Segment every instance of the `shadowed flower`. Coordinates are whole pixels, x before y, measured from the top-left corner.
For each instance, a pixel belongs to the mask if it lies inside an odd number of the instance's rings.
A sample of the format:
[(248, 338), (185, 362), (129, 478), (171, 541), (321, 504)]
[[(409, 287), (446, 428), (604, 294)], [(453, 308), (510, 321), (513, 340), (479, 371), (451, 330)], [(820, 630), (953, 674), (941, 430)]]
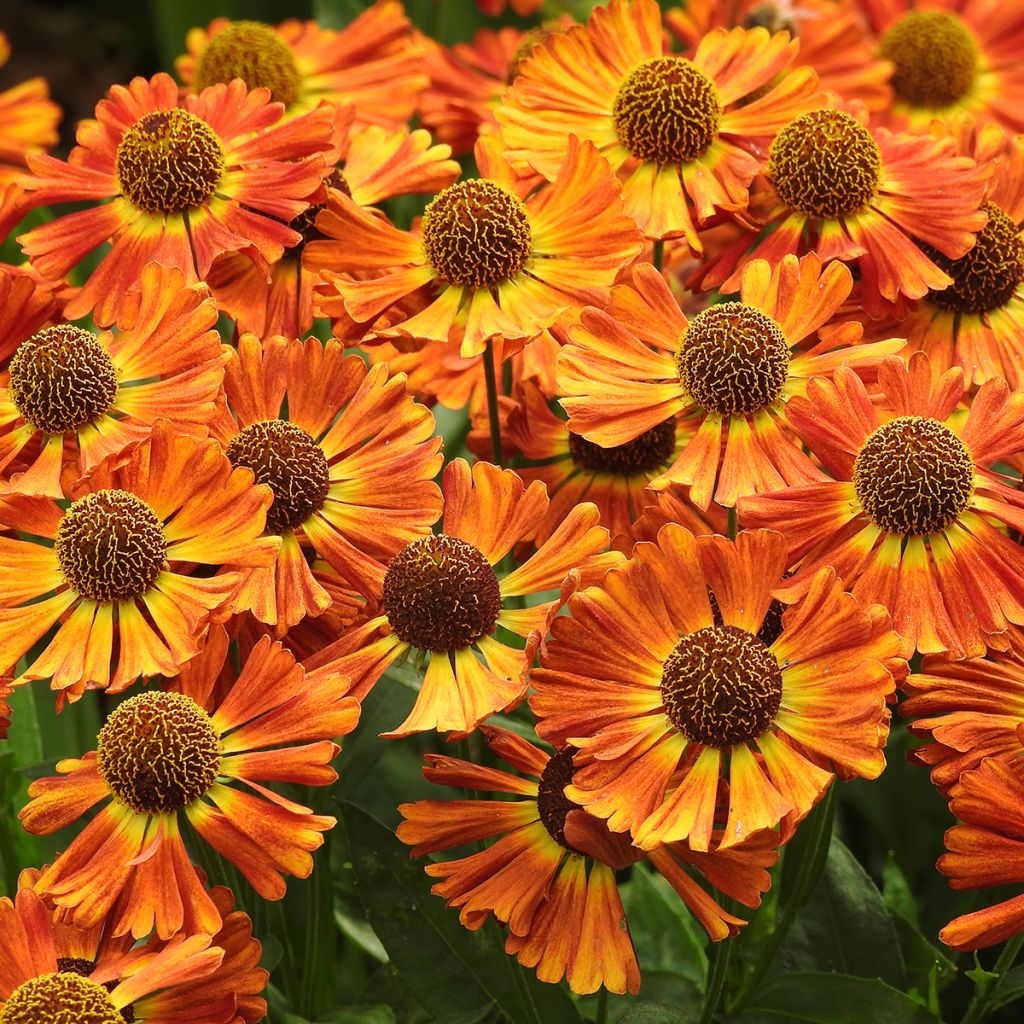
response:
[[(63, 116), (60, 108), (50, 100), (49, 89), (45, 78), (37, 77), (0, 92), (0, 196), (4, 193), (26, 166), (26, 158), (29, 153), (41, 153), (58, 143), (57, 126)], [(0, 67), (7, 63), (11, 51), (7, 35), (0, 31)]]

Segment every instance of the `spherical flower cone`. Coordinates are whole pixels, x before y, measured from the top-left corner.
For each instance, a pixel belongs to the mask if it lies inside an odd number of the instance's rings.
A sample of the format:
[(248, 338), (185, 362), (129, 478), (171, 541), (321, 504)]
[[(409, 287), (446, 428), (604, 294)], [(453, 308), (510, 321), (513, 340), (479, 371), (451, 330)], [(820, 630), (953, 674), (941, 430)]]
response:
[(783, 536), (767, 531), (743, 532), (734, 543), (718, 536), (695, 537), (680, 526), (663, 527), (656, 544), (639, 543), (626, 566), (609, 571), (602, 582), (569, 597), (569, 616), (556, 618), (531, 679), (539, 734), (557, 746), (569, 743), (580, 751), (567, 796), (619, 832), (631, 831), (635, 845), (650, 851), (663, 843), (686, 841), (696, 851), (732, 848), (758, 831), (785, 824), (787, 832), (809, 812), (836, 776), (876, 778), (882, 770), (889, 718), (886, 702), (906, 664), (895, 657), (900, 643), (884, 610), (851, 598), (832, 570), (821, 569), (804, 599), (785, 609), (773, 598), (784, 578), (786, 547)]
[(462, 356), (479, 355), (491, 338), (531, 339), (550, 326), (564, 309), (604, 300), (619, 271), (641, 252), (641, 236), (622, 208), (620, 189), (607, 164), (591, 144), (572, 139), (564, 163), (553, 184), (536, 187), (536, 179), (518, 179), (505, 159), (501, 143), (488, 135), (477, 142), (476, 161), (482, 178), (458, 182), (434, 197), (415, 231), (400, 231), (381, 218), (363, 210), (351, 199), (333, 190), (326, 210), (317, 217), (317, 229), (328, 238), (307, 248), (309, 263), (322, 273), (325, 283), (316, 290), (322, 304), (340, 295), (349, 318), (368, 324), (409, 297), (422, 296), (418, 310), (374, 329), (378, 336), (461, 342)]
[(249, 92), (241, 81), (218, 85), (180, 102), (177, 84), (162, 72), (148, 80), (136, 77), (127, 88), (116, 84), (96, 108), (96, 119), (80, 123), (77, 144), (67, 161), (40, 155), (28, 157), (32, 174), (18, 179), (33, 206), (100, 200), (99, 205), (61, 216), (20, 236), (21, 246), (40, 272), (56, 281), (105, 241), (113, 245), (64, 311), (69, 320), (91, 313), (98, 324), (106, 327), (116, 319), (128, 292), (138, 283), (144, 266), (152, 261), (181, 269), (189, 283), (204, 279), (216, 257), (246, 249), (255, 260), (271, 263), (301, 237), (287, 224), (309, 206), (307, 198), (319, 187), (324, 156), (331, 144), (333, 113), (326, 104), (297, 120), (279, 124), (284, 110), (262, 88)]
[(224, 407), (210, 431), (221, 442), (232, 465), (251, 469), (258, 483), (267, 484), (275, 497), (267, 513), (267, 533), (281, 541), (277, 559), (248, 576), (234, 598), (235, 611), (250, 611), (261, 621), (278, 627), (281, 633), (307, 615), (317, 615), (330, 604), (330, 595), (314, 577), (303, 552), (310, 548), (329, 562), (351, 587), (368, 595), (379, 595), (388, 561), (406, 545), (427, 535), (441, 508), (440, 490), (433, 481), (442, 463), (432, 415), (407, 394), (403, 375), (389, 376), (383, 364), (369, 370), (357, 355), (346, 356), (340, 343), (272, 337), (262, 343), (252, 334), (241, 337), (226, 366)]
[(737, 290), (744, 267), (753, 259), (764, 258), (773, 263), (790, 253), (801, 255), (813, 250), (824, 263), (834, 260), (857, 264), (865, 311), (876, 319), (893, 312), (895, 306), (952, 284), (941, 259), (962, 257), (971, 247), (986, 218), (979, 210), (989, 169), (958, 153), (952, 140), (869, 128), (865, 109), (851, 104), (849, 111), (823, 105), (801, 115), (782, 127), (771, 144), (764, 173), (765, 186), (752, 198), (743, 233), (690, 281), (704, 289)]
[[(572, 776), (572, 748), (565, 748), (552, 755), (505, 729), (483, 727), (490, 750), (518, 772), (480, 766), (447, 755), (426, 755), (425, 777), (435, 783), (509, 795), (513, 799), (424, 800), (399, 806), (404, 819), (396, 834), (418, 857), (485, 840), (495, 840), (482, 851), (457, 859), (434, 861), (426, 866), (427, 875), (440, 879), (431, 890), (459, 910), (461, 924), (475, 931), (492, 916), (507, 927), (506, 949), (543, 981), (557, 984), (564, 976), (573, 992), (590, 993), (602, 986), (613, 992), (637, 994), (640, 975), (614, 873), (648, 856), (569, 800), (562, 791)], [(777, 859), (772, 833), (762, 833), (749, 843), (730, 851), (698, 856), (683, 842), (661, 847), (651, 859), (715, 941), (736, 934), (744, 921), (723, 909), (705, 887), (710, 885), (747, 906), (756, 907), (770, 882), (767, 870)]]
[(906, 364), (892, 356), (878, 371), (879, 394), (873, 398), (850, 367), (838, 367), (833, 378), (811, 382), (806, 398), (797, 399), (787, 408), (791, 425), (831, 472), (833, 479), (741, 499), (738, 512), (745, 525), (783, 529), (790, 542), (787, 563), (797, 570), (784, 589), (791, 596), (804, 592), (821, 566), (831, 566), (861, 600), (886, 606), (903, 641), (902, 654), (951, 652), (957, 658), (982, 656), (987, 646), (1006, 646), (998, 637), (1011, 623), (1024, 624), (1024, 551), (1005, 531), (1024, 527), (1024, 503), (1012, 480), (992, 467), (1024, 448), (1024, 393), (1010, 393), (1004, 381), (993, 378), (980, 388), (965, 416), (960, 408), (965, 392), (962, 371), (956, 368), (938, 374), (920, 351)]
[(603, 447), (623, 446), (680, 413), (693, 421), (694, 432), (670, 466), (653, 480), (651, 486), (688, 485), (692, 502), (703, 510), (713, 501), (732, 507), (741, 496), (824, 479), (822, 472), (804, 455), (786, 420), (786, 405), (806, 391), (809, 382), (845, 362), (872, 379), (882, 358), (904, 347), (901, 338), (860, 345), (862, 329), (855, 321), (827, 326), (849, 296), (852, 285), (849, 270), (838, 264), (823, 268), (814, 253), (799, 259), (790, 255), (774, 266), (759, 259), (743, 275), (739, 302), (714, 305), (693, 317), (684, 316), (661, 275), (648, 264), (635, 267), (630, 286), (617, 286), (606, 312), (588, 307), (568, 330), (570, 340), (559, 355), (557, 380), (572, 431)]
[[(517, 705), (526, 693), (526, 673), (541, 640), (564, 600), (564, 593), (552, 598), (544, 592), (566, 591), (622, 560), (617, 553), (606, 553), (608, 532), (596, 524), (600, 513), (590, 502), (573, 508), (553, 535), (516, 569), (508, 571), (500, 564), (513, 547), (534, 534), (550, 505), (542, 482), (526, 485), (514, 472), (479, 462), (471, 468), (461, 459), (446, 465), (443, 478), (444, 508), (440, 532), (409, 544), (391, 560), (384, 581), (381, 613), (306, 662), (315, 680), (321, 671), (338, 672), (352, 679), (352, 694), (361, 701), (390, 665), (416, 648), (428, 660), (422, 686), (407, 720), (383, 736), (391, 738), (427, 730), (469, 732), (492, 713)], [(529, 598), (547, 597), (524, 607), (515, 607), (514, 598)]]
[(684, 237), (695, 253), (702, 252), (696, 227), (719, 210), (743, 210), (747, 204), (747, 188), (761, 166), (761, 151), (786, 122), (814, 106), (817, 87), (815, 72), (806, 67), (790, 69), (798, 48), (786, 32), (772, 35), (762, 28), (712, 31), (702, 38), (691, 59), (664, 53), (662, 15), (656, 0), (614, 0), (595, 9), (587, 24), (547, 37), (523, 62), (497, 115), (512, 162), (553, 178), (566, 157), (569, 136), (594, 143), (622, 179), (625, 209), (649, 238)]
[(1024, 8), (994, 0), (928, 0), (927, 5), (914, 0), (860, 0), (859, 9), (876, 36), (879, 54), (893, 63), (893, 104), (885, 115), (890, 124), (924, 132), (935, 118), (950, 119), (966, 111), (983, 123), (997, 123), (1012, 132), (1024, 132), (1024, 70), (1020, 58), (1024, 41)]
[(215, 933), (222, 915), (203, 887), (184, 847), (180, 828), (183, 816), (204, 841), (235, 865), (264, 899), (280, 899), (285, 893), (285, 874), (307, 878), (313, 867), (312, 855), (335, 822), (267, 788), (268, 781), (327, 786), (338, 777), (329, 763), (339, 749), (333, 738), (350, 733), (359, 717), (358, 703), (344, 695), (348, 681), (326, 672), (312, 684), (290, 653), (266, 637), (257, 644), (239, 672), (220, 685), (229, 651), (227, 633), (217, 627), (204, 650), (182, 672), (167, 691), (148, 690), (118, 706), (101, 729), (96, 752), (58, 763), (59, 776), (37, 780), (29, 789), (31, 800), (19, 816), (28, 832), (45, 835), (78, 821), (86, 811), (102, 802), (102, 808), (35, 883), (78, 927), (91, 927), (109, 915), (113, 934), (168, 938), (180, 931)]
[[(61, 108), (51, 101), (48, 86), (44, 78), (38, 77), (26, 81), (0, 92), (0, 193), (5, 192), (24, 169), (28, 153), (43, 153), (58, 142), (57, 126), (62, 118)], [(0, 67), (7, 63), (11, 51), (7, 35), (0, 31)]]
[(405, 126), (415, 112), (418, 98), (428, 81), (422, 67), (423, 50), (399, 1), (379, 0), (339, 31), (323, 28), (315, 22), (290, 19), (275, 27), (251, 20), (214, 19), (206, 29), (193, 28), (186, 37), (187, 53), (176, 59), (176, 70), (188, 89), (195, 94), (216, 83), (228, 83), (240, 77), (249, 89), (269, 88), (273, 100), (285, 104), (288, 119), (303, 114), (325, 100), (336, 108), (355, 104), (360, 125), (377, 124), (394, 130)]
[[(0, 667), (11, 668), (59, 622), (56, 630), (14, 681), (18, 684), (47, 677), (63, 699), (77, 700), (86, 688), (125, 689), (141, 676), (172, 676), (199, 650), (211, 616), (223, 613), (247, 571), (274, 562), (280, 538), (262, 536), (271, 489), (254, 485), (251, 471), (233, 468), (215, 441), (183, 436), (168, 420), (158, 420), (149, 439), (104, 462), (72, 495), (74, 501), (64, 510), (50, 498), (17, 495), (0, 498), (0, 524), (10, 533), (0, 538)], [(192, 575), (194, 566), (231, 569), (216, 576)]]
[(20, 462), (26, 468), (1, 485), (5, 492), (64, 498), (63, 475), (74, 481), (133, 442), (146, 439), (156, 418), (170, 419), (179, 432), (204, 436), (221, 390), (226, 356), (216, 332), (217, 308), (205, 285), (186, 285), (182, 271), (152, 263), (143, 270), (140, 283), (121, 308), (116, 330), (97, 334), (65, 322), (25, 335), (0, 379), (0, 473), (6, 478)]

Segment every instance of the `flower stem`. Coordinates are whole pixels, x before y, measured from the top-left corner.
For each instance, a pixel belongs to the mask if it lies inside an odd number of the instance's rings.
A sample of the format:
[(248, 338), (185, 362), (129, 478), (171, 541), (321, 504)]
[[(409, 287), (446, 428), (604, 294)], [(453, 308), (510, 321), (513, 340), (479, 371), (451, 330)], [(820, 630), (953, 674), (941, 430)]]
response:
[(730, 540), (735, 540), (738, 532), (737, 510), (734, 506), (727, 509), (727, 535)]
[(652, 260), (653, 264), (658, 271), (662, 271), (664, 243), (663, 240), (657, 240), (653, 242), (652, 253)]
[(993, 973), (998, 977), (982, 992), (976, 992), (972, 999), (960, 1024), (982, 1024), (998, 1005), (992, 1005), (993, 998), (997, 993), (1006, 972), (1011, 968), (1019, 953), (1024, 942), (1024, 932), (1007, 941), (993, 969)]
[(755, 992), (796, 919), (798, 913), (808, 899), (824, 868), (832, 835), (834, 781), (822, 799), (805, 820), (803, 828), (807, 830), (803, 846), (788, 855), (798, 854), (799, 859), (790, 890), (786, 895), (787, 902), (784, 914), (765, 944), (751, 974), (746, 979), (738, 995), (729, 1008), (729, 1013), (734, 1014), (744, 1007)]
[(483, 356), (488, 407), (489, 425), (494, 463), (500, 467), (504, 467), (504, 458), (502, 446), (495, 365), (492, 341), (488, 339)]
[(725, 988), (732, 951), (732, 941), (727, 938), (715, 944), (713, 952), (705, 995), (703, 1011), (698, 1024), (710, 1024), (718, 1010)]

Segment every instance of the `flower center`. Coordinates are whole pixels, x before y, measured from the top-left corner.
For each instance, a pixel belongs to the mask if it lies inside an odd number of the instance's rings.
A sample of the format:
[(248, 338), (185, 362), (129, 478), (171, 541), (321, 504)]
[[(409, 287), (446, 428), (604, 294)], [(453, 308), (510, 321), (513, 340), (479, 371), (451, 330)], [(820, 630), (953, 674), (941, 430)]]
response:
[(0, 1009), (0, 1024), (125, 1024), (125, 1020), (104, 987), (75, 973), (51, 973), (32, 978), (16, 988)]
[(875, 195), (881, 168), (880, 151), (870, 132), (853, 117), (841, 111), (822, 109), (801, 115), (780, 131), (770, 147), (767, 174), (780, 198), (789, 207), (820, 217), (834, 217), (852, 214), (863, 207)]
[(510, 278), (523, 268), (531, 252), (531, 231), (525, 208), (516, 196), (490, 180), (477, 179), (457, 183), (442, 190), (427, 206), (422, 221), (422, 242), (427, 259), (440, 277), (450, 284), (478, 287), (490, 287)]
[(582, 469), (595, 473), (605, 473), (625, 477), (648, 474), (669, 464), (676, 449), (676, 423), (674, 419), (669, 419), (645, 432), (633, 440), (624, 444), (607, 448), (602, 447), (574, 433), (569, 433), (569, 450), (573, 463)]
[(760, 639), (736, 626), (710, 626), (682, 637), (664, 663), (661, 684), (662, 697), (666, 713), (672, 722), (688, 739), (711, 747), (724, 748), (756, 738), (768, 729), (780, 707), (782, 691), (782, 673), (776, 657)]
[(243, 20), (234, 22), (210, 39), (197, 61), (193, 86), (197, 92), (216, 83), (229, 83), (236, 78), (241, 78), (249, 89), (264, 87), (270, 90), (272, 100), (289, 105), (297, 100), (301, 91), (301, 78), (291, 49), (272, 27), (257, 21)]
[(9, 394), (20, 414), (37, 429), (48, 434), (59, 434), (98, 420), (110, 407), (117, 392), (117, 373), (109, 356), (91, 333), (68, 324), (42, 329), (20, 345), (10, 363)]
[(783, 10), (784, 5), (772, 2), (766, 2), (750, 11), (743, 23), (744, 27), (748, 29), (763, 27), (773, 34), (782, 31), (787, 31), (794, 37), (798, 35), (795, 12), (791, 10)]
[(613, 106), (614, 128), (621, 143), (636, 159), (662, 164), (680, 163), (695, 160), (705, 153), (717, 137), (722, 110), (713, 82), (687, 58), (667, 56), (647, 59), (633, 68), (620, 87)]
[(522, 64), (532, 53), (536, 47), (547, 40), (550, 36), (561, 34), (565, 30), (556, 20), (551, 20), (530, 29), (526, 32), (509, 62), (506, 79), (510, 83), (516, 78)]
[(265, 522), (268, 533), (277, 534), (300, 525), (323, 506), (329, 489), (329, 471), (325, 453), (308, 433), (294, 424), (283, 420), (268, 420), (250, 424), (231, 440), (225, 452), (232, 465), (246, 467), (254, 473), (256, 483), (269, 484), (274, 497)]
[(216, 781), (221, 757), (221, 745), (208, 714), (188, 696), (171, 692), (149, 691), (125, 701), (114, 710), (99, 733), (96, 766), (117, 799), (139, 813), (158, 814), (175, 813), (205, 794)]
[[(318, 204), (309, 207), (290, 222), (288, 226), (302, 236), (301, 241), (287, 250), (287, 254), (292, 257), (300, 256), (307, 243), (326, 238), (316, 226), (316, 219), (320, 212), (325, 209), (326, 204)], [(330, 187), (338, 190), (351, 198), (351, 189), (342, 172), (336, 167), (324, 182)]]
[(711, 306), (694, 317), (685, 332), (675, 359), (680, 381), (695, 403), (707, 411), (723, 414), (753, 413), (775, 402), (781, 395), (788, 376), (790, 357), (789, 346), (778, 324), (758, 309), (738, 302), (729, 302)]
[(978, 48), (973, 36), (956, 15), (945, 11), (929, 10), (909, 12), (888, 30), (882, 38), (880, 49), (881, 56), (893, 62), (894, 72), (891, 83), (897, 98), (910, 105), (929, 108), (943, 108), (960, 100), (973, 89), (977, 72)]
[(581, 809), (579, 805), (569, 799), (564, 792), (564, 788), (571, 782), (574, 770), (573, 758), (577, 751), (575, 747), (569, 746), (551, 756), (542, 773), (538, 788), (537, 800), (539, 817), (550, 835), (559, 845), (573, 853), (579, 853), (565, 839), (565, 820), (570, 811)]
[[(57, 957), (58, 972), (75, 974), (88, 979), (96, 968), (96, 961), (82, 958), (62, 957)], [(129, 1004), (119, 1010), (121, 1019), (126, 1024), (134, 1024), (136, 1019), (133, 1004)], [(102, 987), (108, 992), (112, 992), (119, 982), (115, 980), (103, 983)]]
[(401, 640), (424, 650), (449, 651), (465, 648), (493, 631), (501, 608), (501, 594), (495, 573), (485, 557), (473, 544), (441, 533), (409, 543), (390, 563), (383, 585), (383, 606), (394, 632)]
[(930, 302), (948, 311), (981, 314), (996, 310), (1009, 302), (1024, 278), (1024, 244), (1012, 219), (994, 203), (986, 202), (982, 207), (990, 218), (978, 236), (975, 246), (959, 259), (951, 259), (929, 247), (928, 256), (951, 277), (954, 283), (944, 290), (933, 292), (928, 296)]
[(916, 416), (902, 416), (876, 428), (865, 441), (854, 462), (854, 487), (861, 505), (877, 526), (889, 532), (902, 535), (930, 535), (948, 528), (968, 506), (973, 492), (974, 466), (972, 458), (964, 443), (947, 427), (935, 419)]
[(122, 193), (129, 202), (148, 213), (176, 214), (201, 205), (212, 196), (219, 184), (225, 168), (225, 158), (217, 136), (207, 123), (183, 109), (149, 112), (126, 131), (117, 149), (116, 169)]
[(84, 598), (102, 602), (131, 601), (148, 591), (166, 564), (167, 543), (161, 521), (150, 507), (134, 495), (121, 490), (108, 489), (89, 494), (73, 502), (59, 523), (54, 547), (58, 563), (66, 583)]

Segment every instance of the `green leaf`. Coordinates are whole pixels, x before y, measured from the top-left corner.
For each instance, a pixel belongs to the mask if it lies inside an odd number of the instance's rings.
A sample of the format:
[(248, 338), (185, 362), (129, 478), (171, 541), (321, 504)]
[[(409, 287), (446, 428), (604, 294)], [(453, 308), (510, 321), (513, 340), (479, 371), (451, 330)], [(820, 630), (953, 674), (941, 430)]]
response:
[(696, 1019), (680, 1011), (677, 1007), (662, 1003), (642, 1001), (634, 1004), (631, 1009), (618, 1019), (618, 1024), (683, 1024)]
[(357, 807), (346, 804), (343, 813), (356, 880), (370, 922), (396, 969), (421, 1004), (444, 1024), (477, 1024), (497, 1006), (514, 1024), (579, 1024), (581, 1017), (561, 987), (542, 984), (526, 971), (517, 979), (518, 965), (505, 954), (498, 929), (489, 925), (473, 933), (463, 928), (455, 911), (448, 910), (441, 899), (429, 893), (430, 880), (391, 831)]
[(992, 1008), (997, 1008), (1024, 997), (1024, 965), (1012, 969), (1004, 975), (991, 999)]
[(291, 1014), (286, 1014), (282, 1024), (396, 1024), (396, 1018), (392, 1009), (385, 1005), (352, 1004), (354, 1005), (339, 1008), (326, 1013), (319, 1014), (315, 1021), (308, 1021), (304, 1018)]
[(776, 975), (758, 991), (748, 1009), (730, 1020), (738, 1024), (777, 1024), (780, 1020), (808, 1022), (814, 1024), (937, 1024), (940, 1019), (903, 993), (879, 980), (829, 973), (800, 972)]

